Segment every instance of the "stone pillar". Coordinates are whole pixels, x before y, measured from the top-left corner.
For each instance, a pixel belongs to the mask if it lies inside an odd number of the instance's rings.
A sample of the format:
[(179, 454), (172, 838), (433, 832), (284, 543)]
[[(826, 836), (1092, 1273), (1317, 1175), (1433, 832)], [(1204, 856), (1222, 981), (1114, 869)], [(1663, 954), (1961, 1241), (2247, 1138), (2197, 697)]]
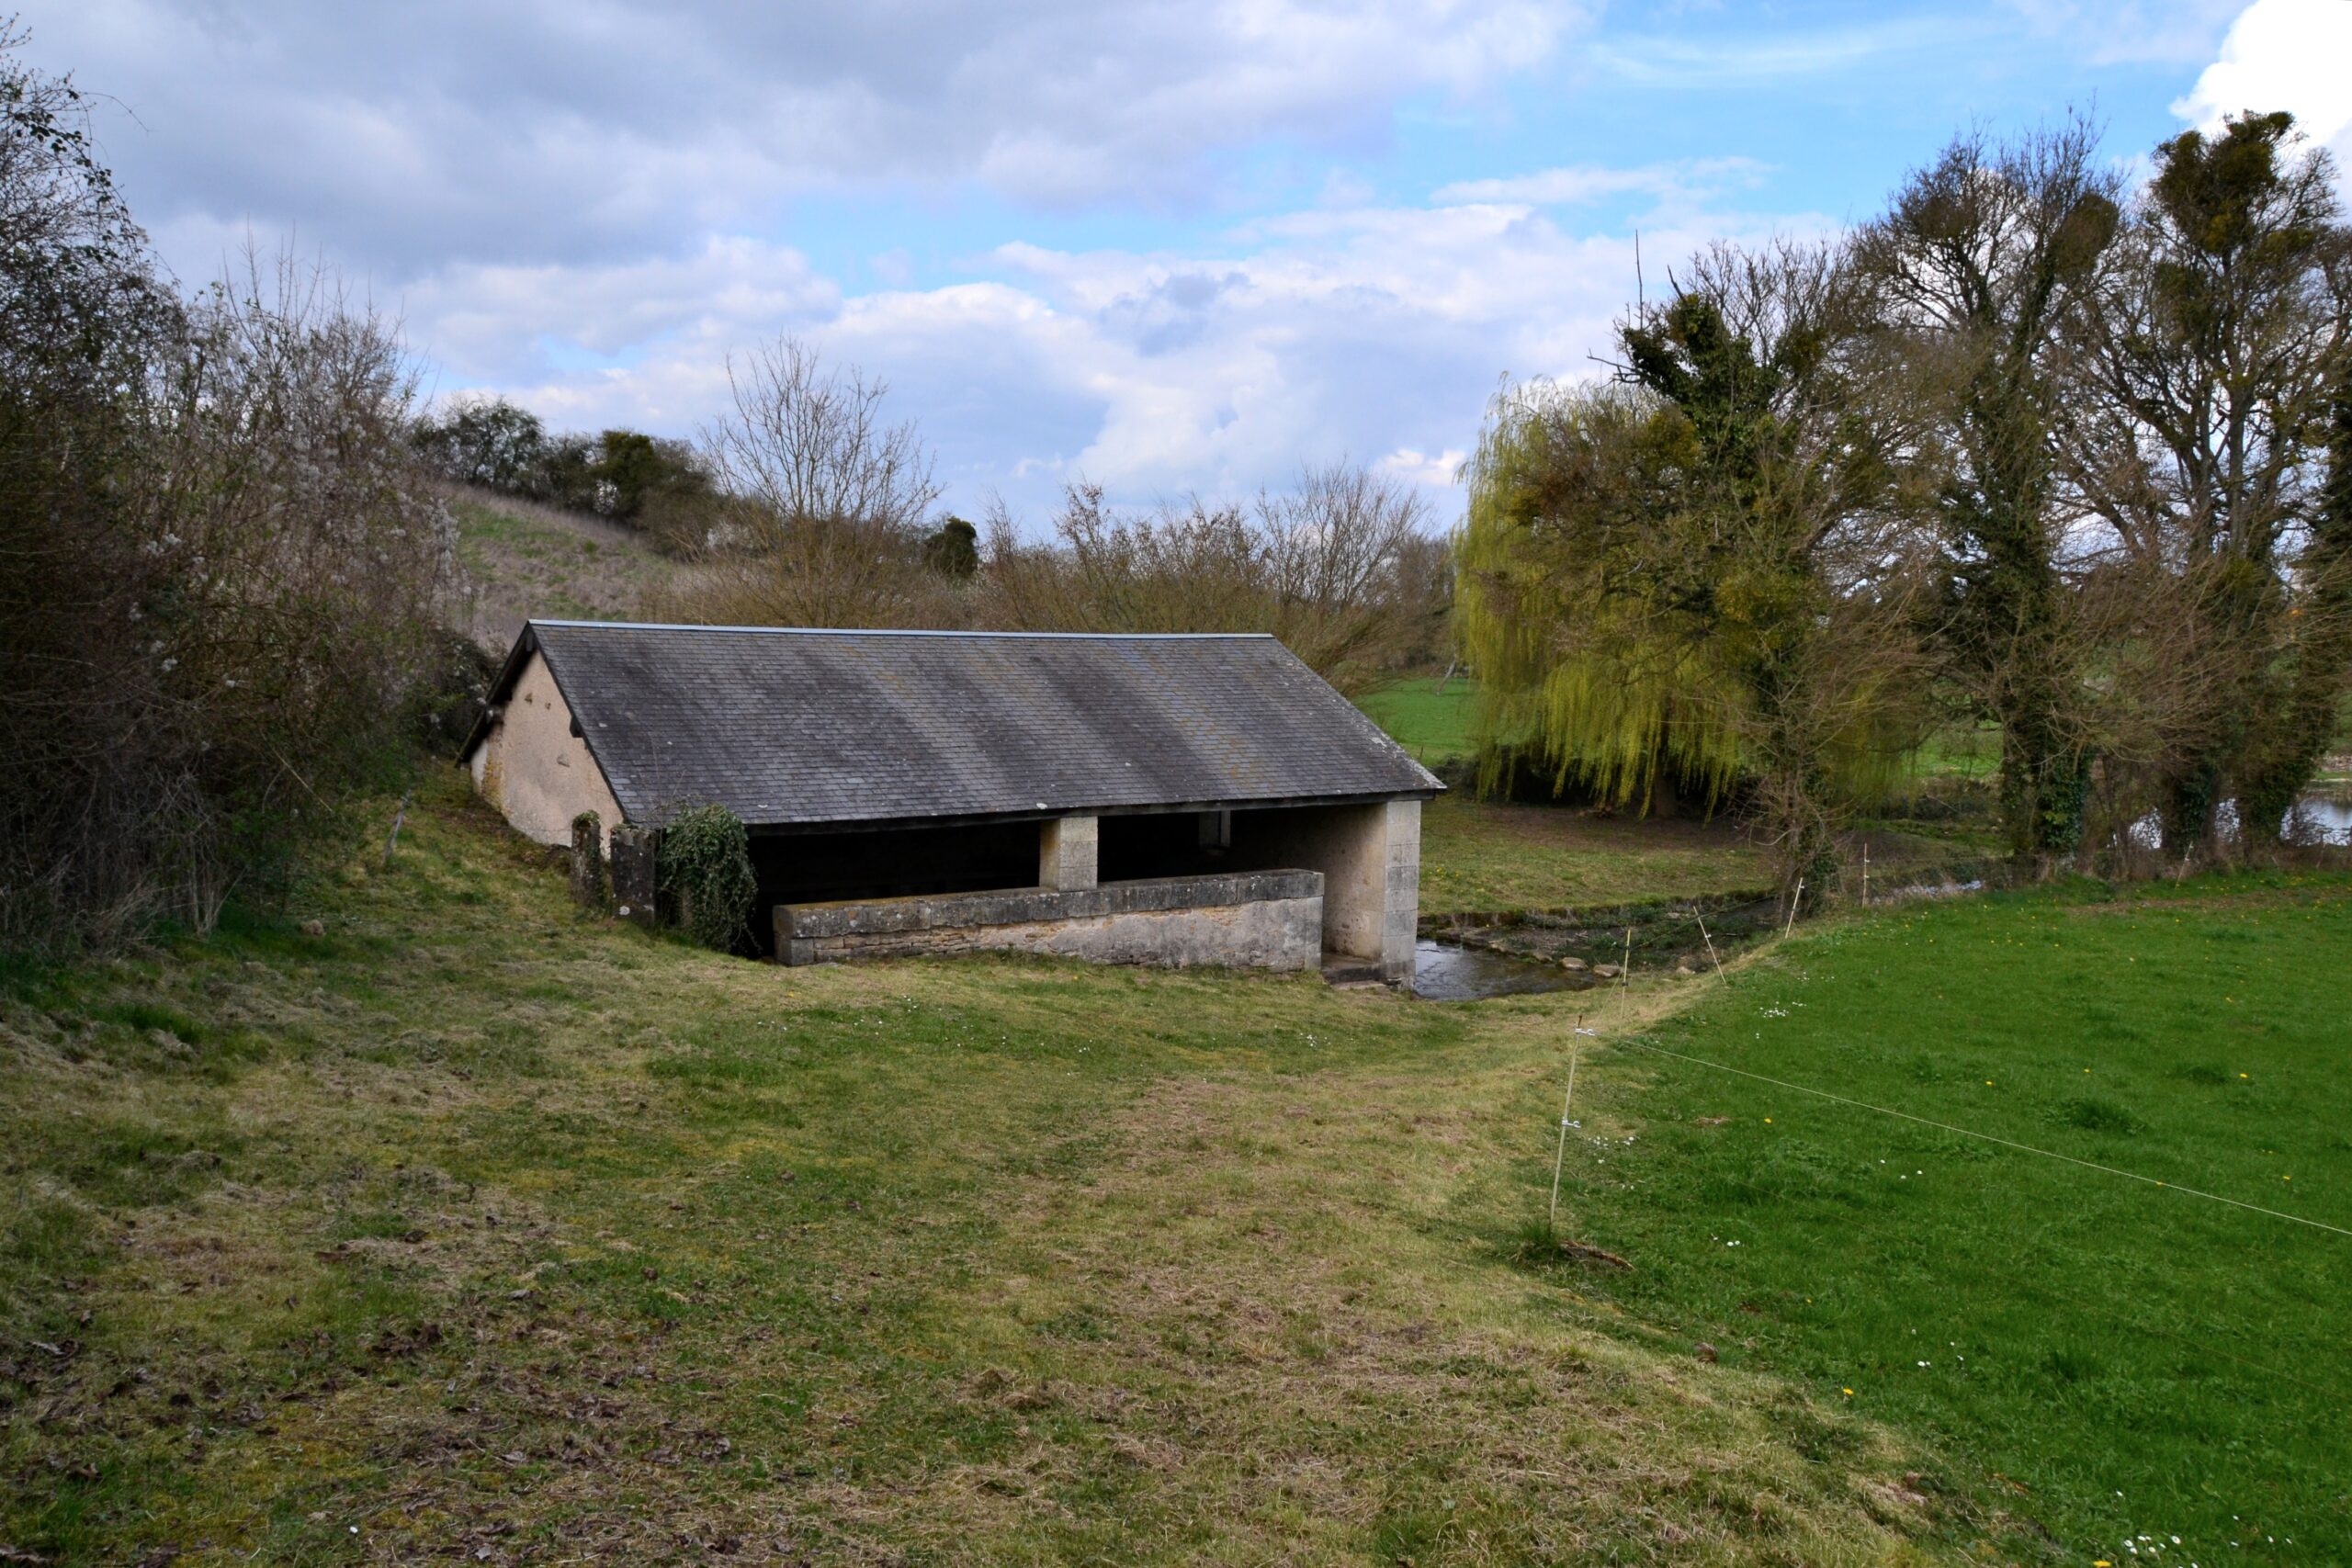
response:
[(1415, 976), (1418, 926), (1420, 801), (1408, 799), (1387, 802), (1383, 810), (1385, 867), (1380, 958), (1383, 978), (1392, 985), (1409, 988)]
[(609, 874), (616, 912), (649, 928), (657, 924), (658, 874), (656, 857), (657, 834), (650, 829), (625, 826), (616, 827), (610, 834)]
[(1069, 891), (1098, 886), (1099, 822), (1094, 816), (1072, 816), (1041, 823), (1039, 886), (1050, 889)]
[(1319, 871), (1325, 874), (1324, 944), (1327, 954), (1376, 963), (1382, 978), (1394, 986), (1410, 986), (1414, 974), (1419, 888), (1419, 802), (1397, 800), (1357, 806), (1303, 809), (1279, 815), (1272, 825), (1283, 837), (1262, 853), (1281, 864)]
[(609, 906), (611, 889), (605, 855), (602, 825), (597, 812), (590, 811), (579, 813), (572, 820), (570, 870), (571, 894), (577, 903), (600, 912)]

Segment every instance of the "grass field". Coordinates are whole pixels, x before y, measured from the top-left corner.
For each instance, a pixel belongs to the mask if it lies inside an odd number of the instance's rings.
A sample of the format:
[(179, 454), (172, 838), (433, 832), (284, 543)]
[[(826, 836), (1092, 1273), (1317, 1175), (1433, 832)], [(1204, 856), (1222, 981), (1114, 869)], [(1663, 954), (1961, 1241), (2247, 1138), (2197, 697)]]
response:
[[(1421, 908), (1430, 914), (1606, 905), (1664, 897), (1682, 898), (1768, 889), (1773, 878), (1765, 858), (1727, 818), (1648, 818), (1567, 807), (1486, 802), (1455, 792), (1430, 801), (1423, 807)], [(1851, 839), (1846, 855), (1857, 891), (1864, 839), (1880, 890), (1930, 870), (1973, 860), (1984, 852), (1972, 837), (1932, 838), (1886, 823)]]
[[(55, 1562), (1524, 1562), (1562, 1561), (1875, 1563), (1947, 1561), (1994, 1529), (1970, 1502), (1898, 1496), (1915, 1446), (1815, 1395), (1630, 1341), (1510, 1262), (1507, 1244), (1541, 1170), (1560, 1021), (1542, 1001), (1468, 1011), (1329, 988), (1314, 978), (1149, 974), (1003, 959), (785, 972), (704, 954), (571, 909), (549, 859), (447, 790), (419, 797), (390, 871), (368, 851), (288, 916), (120, 963), (9, 976), (0, 1000), (0, 1546)], [(1835, 1432), (1837, 1465), (1806, 1457)]]
[(1424, 912), (1485, 911), (1625, 902), (1663, 894), (1689, 897), (1769, 887), (1772, 879), (1764, 861), (1725, 819), (1708, 824), (1688, 818), (1641, 818), (1554, 807), (1481, 802), (1456, 792), (1428, 802), (1422, 812), (1423, 858), (1420, 901)]
[(1434, 676), (1402, 680), (1364, 695), (1358, 705), (1416, 758), (1430, 765), (1475, 754), (1472, 733), (1476, 696), (1476, 682), (1458, 675), (1449, 682)]
[[(1571, 1288), (1652, 1326), (1665, 1343), (1709, 1340), (1730, 1364), (1771, 1370), (1941, 1449), (1936, 1476), (1991, 1475), (2069, 1548), (2122, 1562), (2133, 1537), (2154, 1537), (2166, 1562), (2352, 1562), (2352, 1365), (2343, 1352), (2344, 1304), (2352, 1298), (2352, 1033), (2342, 969), (2352, 944), (2352, 884), (2341, 877), (2198, 882), (2114, 897), (2089, 889), (1927, 906), (1798, 938), (1690, 1010), (1636, 1037), (1657, 1047), (2145, 1176), (2163, 1188), (1679, 1061), (1634, 1045), (1606, 1053), (1589, 1113), (1611, 1131), (1572, 1150), (1573, 1212), (1582, 1235), (1636, 1261), (1634, 1274), (1579, 1272)], [(2343, 1228), (2333, 1232), (2187, 1194), (2187, 1187)]]
[(1573, 995), (1436, 1007), (1292, 978), (1144, 973), (986, 958), (786, 972), (707, 955), (571, 909), (553, 864), (444, 784), (419, 796), (391, 869), (370, 848), (283, 916), (113, 963), (0, 976), (0, 1547), (57, 1562), (473, 1562), (2085, 1563), (2130, 1529), (2207, 1542), (2231, 1514), (2280, 1540), (2225, 1558), (2322, 1562), (2343, 1543), (2346, 1365), (2324, 1314), (2344, 1295), (2346, 1239), (1708, 1073), (1636, 1049), (1635, 1039), (2346, 1224), (2341, 966), (2352, 882), (2207, 883), (2114, 902), (2062, 895), (1909, 908), (1826, 929), (1747, 960), (1720, 997), (1691, 981), (1637, 987), (1586, 1057), (1566, 1228), (1634, 1266), (1563, 1265), (1529, 1241), (1549, 1183)]

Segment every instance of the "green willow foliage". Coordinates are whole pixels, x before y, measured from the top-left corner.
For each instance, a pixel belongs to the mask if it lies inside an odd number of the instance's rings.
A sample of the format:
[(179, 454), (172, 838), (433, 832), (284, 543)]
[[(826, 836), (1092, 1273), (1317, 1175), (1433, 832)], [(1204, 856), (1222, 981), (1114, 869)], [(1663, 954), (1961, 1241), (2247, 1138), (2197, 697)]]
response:
[(1651, 802), (1665, 773), (1714, 801), (1728, 789), (1741, 763), (1732, 682), (1684, 627), (1660, 624), (1657, 603), (1633, 570), (1563, 571), (1555, 553), (1565, 545), (1545, 513), (1556, 477), (1571, 471), (1598, 491), (1612, 461), (1640, 442), (1657, 412), (1643, 398), (1620, 389), (1586, 389), (1539, 382), (1500, 394), (1465, 473), (1469, 494), (1465, 522), (1457, 544), (1457, 631), (1468, 664), (1481, 672), (1481, 732), (1487, 737), (1534, 735), (1553, 761), (1556, 787), (1577, 782), (1616, 806)]
[(1697, 259), (1686, 289), (1620, 330), (1628, 367), (1622, 385), (1600, 389), (1527, 388), (1500, 399), (1470, 469), (1471, 508), (1459, 547), (1461, 635), (1482, 679), (1487, 732), (1533, 734), (1558, 770), (1615, 804), (1650, 806), (1662, 781), (1719, 801), (1737, 778), (1787, 890), (1820, 890), (1834, 870), (1834, 834), (1849, 801), (1892, 773), (1915, 734), (1905, 696), (1911, 663), (1897, 474), (1881, 453), (1887, 431), (1866, 418), (1868, 335), (1857, 332), (1845, 267), (1833, 251), (1790, 247), (1751, 255), (1722, 249)]

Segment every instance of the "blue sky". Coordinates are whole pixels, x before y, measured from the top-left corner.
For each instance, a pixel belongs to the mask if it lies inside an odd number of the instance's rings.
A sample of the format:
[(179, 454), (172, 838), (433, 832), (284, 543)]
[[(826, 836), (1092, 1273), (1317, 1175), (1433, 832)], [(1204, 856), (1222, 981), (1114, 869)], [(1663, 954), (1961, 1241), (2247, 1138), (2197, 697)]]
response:
[(500, 390), (566, 426), (624, 423), (685, 435), (725, 403), (727, 353), (788, 332), (881, 376), (937, 449), (951, 504), (969, 513), (996, 495), (1030, 518), (1081, 475), (1131, 502), (1277, 486), (1300, 465), (1348, 454), (1425, 483), (1441, 521), (1459, 506), (1450, 476), (1500, 377), (1586, 374), (1634, 287), (1634, 234), (1653, 277), (1706, 240), (1824, 231), (1869, 216), (1892, 185), (1964, 125), (2020, 129), (2078, 107), (2096, 113), (2120, 161), (2224, 108), (2289, 107), (2340, 148), (2352, 118), (2352, 0), (1984, 1), (1975, 5), (1580, 5), (1544, 0), (1048, 0), (1019, 8), (914, 0), (783, 6), (589, 0), (322, 7), (302, 0), (83, 0), (28, 11), (32, 58), (106, 96), (99, 130), (134, 205), (183, 278), (205, 280), (247, 239), (322, 255), (401, 318), (436, 391)]

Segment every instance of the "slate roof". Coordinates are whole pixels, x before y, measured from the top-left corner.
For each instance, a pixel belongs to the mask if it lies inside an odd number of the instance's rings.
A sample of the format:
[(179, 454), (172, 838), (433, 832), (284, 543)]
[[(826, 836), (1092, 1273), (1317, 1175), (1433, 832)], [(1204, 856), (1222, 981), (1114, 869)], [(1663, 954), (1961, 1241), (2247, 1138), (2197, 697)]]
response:
[[(590, 750), (630, 822), (655, 825), (686, 806), (716, 801), (757, 828), (1431, 795), (1441, 783), (1279, 642), (1265, 635), (1140, 636), (736, 628), (532, 620), (518, 639), (492, 700), (504, 702), (534, 647), (542, 652)], [(488, 730), (487, 716), (465, 746), (468, 756)]]

